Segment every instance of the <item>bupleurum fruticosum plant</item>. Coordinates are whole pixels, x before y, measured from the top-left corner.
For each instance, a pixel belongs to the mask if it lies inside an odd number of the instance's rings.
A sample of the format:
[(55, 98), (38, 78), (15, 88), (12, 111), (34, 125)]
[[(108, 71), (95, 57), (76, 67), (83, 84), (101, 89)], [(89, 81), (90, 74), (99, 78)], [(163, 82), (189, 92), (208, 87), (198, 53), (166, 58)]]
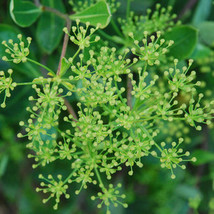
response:
[[(28, 83), (17, 83), (13, 81), (11, 68), (6, 72), (0, 71), (0, 92), (6, 92), (1, 107), (6, 107), (6, 97), (10, 97), (10, 93), (15, 87), (23, 85), (31, 85), (37, 96), (30, 96), (29, 100), (33, 103), (33, 107), (28, 107), (29, 118), (20, 122), (20, 126), (24, 127), (24, 131), (18, 134), (19, 138), (27, 137), (29, 141), (27, 147), (33, 151), (28, 157), (36, 159), (33, 168), (44, 166), (58, 160), (66, 160), (71, 163), (67, 177), (60, 175), (56, 177), (39, 175), (42, 180), (41, 185), (36, 190), (50, 195), (42, 201), (46, 202), (51, 198), (55, 198), (54, 210), (58, 208), (61, 196), (70, 197), (68, 189), (71, 184), (75, 182), (79, 184), (79, 188), (74, 193), (79, 194), (82, 189), (86, 189), (89, 184), (98, 185), (101, 191), (90, 198), (93, 200), (98, 199), (98, 209), (105, 205), (109, 214), (111, 202), (114, 206), (122, 205), (127, 208), (124, 194), (120, 193), (121, 184), (109, 184), (113, 175), (124, 167), (129, 167), (128, 175), (133, 175), (133, 166), (143, 167), (142, 157), (151, 155), (160, 160), (160, 167), (171, 170), (171, 179), (175, 178), (174, 169), (178, 167), (185, 169), (185, 161), (196, 161), (195, 157), (190, 157), (190, 152), (182, 150), (183, 139), (181, 135), (176, 142), (169, 143), (156, 141), (156, 137), (160, 131), (159, 125), (163, 120), (172, 124), (178, 121), (184, 121), (198, 130), (202, 129), (200, 124), (211, 124), (213, 110), (211, 106), (213, 102), (202, 107), (201, 102), (203, 94), (197, 94), (197, 88), (202, 84), (195, 81), (196, 73), (189, 70), (193, 61), (189, 60), (188, 67), (177, 68), (178, 59), (175, 59), (173, 67), (169, 67), (162, 75), (150, 74), (150, 69), (159, 65), (170, 47), (174, 41), (165, 41), (162, 37), (162, 32), (158, 31), (154, 34), (152, 29), (143, 32), (141, 40), (136, 40), (134, 32), (128, 32), (127, 36), (132, 43), (132, 49), (126, 48), (120, 56), (115, 48), (101, 47), (99, 52), (90, 50), (88, 60), (84, 59), (83, 50), (101, 38), (97, 37), (90, 38), (98, 28), (90, 27), (88, 22), (85, 28), (77, 21), (77, 25), (72, 27), (72, 34), (65, 27), (64, 32), (69, 35), (71, 41), (79, 47), (74, 56), (68, 59), (63, 59), (64, 66), (57, 75), (50, 68), (45, 67), (49, 72), (50, 78), (39, 77)], [(9, 40), (9, 42), (3, 41), (2, 43), (6, 48), (7, 55), (1, 59), (17, 63), (29, 61), (35, 62), (28, 57), (31, 38), (27, 38), (27, 46), (25, 39), (18, 35), (19, 43)], [(64, 122), (68, 124), (70, 128), (63, 130), (59, 129), (59, 119), (62, 110), (67, 110), (64, 100), (67, 96), (73, 96), (74, 92), (79, 98), (78, 107), (78, 119), (71, 114), (64, 117)], [(131, 92), (133, 102), (132, 106), (127, 105), (126, 88), (121, 86), (122, 75), (126, 74), (131, 80), (133, 88)], [(189, 94), (190, 98), (188, 103), (177, 98), (181, 92)], [(134, 78), (133, 72), (137, 72), (138, 78)], [(81, 87), (77, 87), (77, 83), (81, 83)], [(164, 85), (159, 83), (166, 81)]]

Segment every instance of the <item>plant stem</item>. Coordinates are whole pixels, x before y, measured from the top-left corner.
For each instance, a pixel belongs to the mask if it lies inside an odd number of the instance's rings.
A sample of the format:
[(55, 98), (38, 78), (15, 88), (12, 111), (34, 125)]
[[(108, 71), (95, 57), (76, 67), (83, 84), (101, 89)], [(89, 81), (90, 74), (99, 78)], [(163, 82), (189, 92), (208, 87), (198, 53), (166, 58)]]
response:
[(40, 1), (38, 0), (34, 0), (34, 2), (37, 7), (41, 7), (42, 11), (45, 11), (53, 13), (58, 16), (66, 20), (66, 23), (68, 19), (70, 20), (68, 15), (63, 13), (59, 11), (54, 8), (49, 7), (47, 6), (41, 5)]
[(109, 40), (115, 42), (113, 43), (117, 43), (121, 44), (121, 43), (114, 39), (113, 36), (109, 35), (102, 30), (98, 30), (99, 33), (104, 37)]
[(66, 20), (66, 23), (67, 21), (69, 18), (70, 17), (66, 14), (62, 13), (59, 11), (53, 8), (46, 6), (42, 6), (44, 5), (41, 6), (43, 11), (45, 11), (53, 13), (58, 16), (61, 17), (61, 18)]
[[(62, 50), (60, 58), (60, 61), (58, 66), (57, 75), (60, 75), (61, 66), (62, 60), (66, 53), (68, 43), (69, 39), (69, 35), (65, 33), (63, 44)], [(66, 26), (69, 33), (71, 29), (71, 21), (68, 16), (66, 19)]]
[(112, 26), (117, 34), (121, 37), (123, 37), (123, 35), (118, 27), (115, 22), (113, 18), (112, 17), (111, 22)]
[(78, 169), (74, 169), (64, 181), (63, 183), (66, 184), (68, 181), (77, 170)]
[[(60, 59), (57, 71), (57, 76), (60, 76), (60, 74), (62, 62), (63, 57), (65, 57), (66, 52), (68, 44), (69, 39), (69, 35), (65, 33), (63, 44), (62, 50), (61, 52)], [(54, 13), (59, 16), (63, 18), (65, 18), (66, 22), (66, 26), (69, 33), (71, 29), (71, 20), (70, 20), (68, 15), (62, 14), (58, 11), (54, 9), (52, 10), (51, 11), (49, 7), (49, 11)], [(69, 102), (68, 102), (66, 98), (64, 98), (64, 102), (67, 108), (69, 114), (71, 114), (75, 120), (73, 121), (77, 121), (78, 119), (76, 114), (73, 108)], [(77, 52), (76, 54), (78, 54)]]
[(191, 10), (194, 5), (199, 1), (197, 0), (189, 0), (179, 15), (177, 19), (179, 20), (180, 19), (184, 16), (187, 11)]
[(27, 58), (27, 60), (37, 65), (42, 67), (48, 71), (53, 75), (55, 75), (55, 74), (51, 69), (44, 65), (39, 63), (39, 62), (33, 60), (29, 58)]
[[(68, 32), (70, 32), (71, 26), (71, 21), (68, 15), (61, 12), (53, 8), (45, 6), (41, 6), (40, 1), (38, 0), (34, 0), (35, 5), (42, 8), (43, 11), (45, 11), (53, 13), (66, 21), (66, 26), (68, 30)], [(60, 57), (59, 65), (58, 66), (57, 73), (56, 75), (59, 76), (60, 74), (61, 66), (63, 57), (65, 56), (67, 48), (69, 37), (67, 34), (65, 34), (63, 42), (63, 45)], [(73, 108), (68, 101), (64, 98), (64, 101), (70, 115), (71, 114), (76, 120), (77, 118), (77, 116)], [(55, 75), (56, 74), (55, 73), (45, 66), (32, 60), (28, 59), (30, 61), (44, 68), (50, 72)]]
[(127, 0), (127, 4), (126, 13), (126, 18), (128, 19), (130, 11), (131, 0)]
[[(141, 77), (144, 72), (145, 74), (145, 72), (147, 68), (147, 62), (144, 67), (143, 73), (142, 74), (142, 71), (139, 72), (139, 80)], [(137, 105), (139, 101), (139, 98), (135, 100), (134, 107), (132, 108), (136, 109), (138, 106)], [(138, 85), (139, 85), (139, 89), (141, 90), (141, 84), (142, 86), (141, 80)]]
[(79, 48), (76, 52), (72, 58), (74, 60), (80, 51), (82, 49)]
[(76, 122), (77, 122), (78, 118), (73, 108), (70, 104), (67, 99), (63, 98), (64, 100), (64, 102), (66, 106), (69, 113), (70, 114), (72, 115), (74, 119), (72, 120)]
[(117, 91), (118, 94), (121, 100), (121, 102), (123, 102), (126, 106), (126, 103), (125, 103), (123, 98), (121, 94), (118, 86), (116, 81), (114, 81)]
[(97, 167), (94, 167), (95, 172), (99, 182), (102, 187), (104, 187), (104, 185), (102, 181), (99, 173), (97, 169)]
[[(152, 142), (153, 141), (154, 141), (152, 137), (145, 127), (141, 124), (143, 130)], [(162, 151), (162, 150), (158, 144), (154, 142), (154, 144), (158, 149), (161, 153)]]
[(27, 82), (25, 83), (17, 83), (16, 82), (17, 86), (30, 85), (35, 84), (32, 82)]
[(35, 5), (38, 7), (40, 7), (41, 3), (40, 5), (40, 0), (34, 0)]

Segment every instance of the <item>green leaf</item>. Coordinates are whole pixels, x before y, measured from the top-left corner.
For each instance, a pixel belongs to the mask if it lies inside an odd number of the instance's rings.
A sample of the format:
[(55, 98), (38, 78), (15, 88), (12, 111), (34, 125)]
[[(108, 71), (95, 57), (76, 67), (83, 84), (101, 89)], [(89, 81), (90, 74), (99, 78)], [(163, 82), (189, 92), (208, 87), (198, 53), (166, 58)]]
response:
[(60, 76), (63, 76), (69, 68), (70, 67), (70, 63), (68, 61), (64, 56), (62, 59), (60, 72)]
[(211, 53), (211, 49), (208, 47), (200, 43), (197, 44), (195, 49), (190, 57), (190, 58), (195, 60), (207, 57), (209, 57)]
[(214, 22), (212, 21), (208, 21), (201, 23), (199, 26), (199, 38), (202, 43), (203, 41), (203, 43), (211, 46), (214, 45)]
[(56, 76), (52, 73), (50, 71), (47, 75), (51, 76), (52, 77)]
[(10, 3), (10, 14), (14, 22), (18, 25), (22, 27), (27, 27), (33, 24), (37, 19), (41, 13), (42, 12), (41, 8), (36, 7), (32, 2), (17, 0), (11, 0)]
[[(8, 39), (13, 39), (14, 41), (18, 41), (17, 36), (20, 32), (18, 29), (12, 26), (4, 24), (0, 24), (0, 40), (1, 42), (5, 40), (6, 41), (10, 40)], [(5, 45), (4, 47), (1, 43), (0, 46), (0, 57), (4, 56), (5, 54)]]
[(212, 210), (214, 210), (214, 197), (212, 197), (209, 203), (209, 208)]
[[(47, 53), (50, 54), (57, 48), (62, 37), (63, 33), (62, 29), (63, 29), (65, 22), (66, 21), (52, 13), (48, 12), (44, 12), (41, 16), (41, 17), (38, 23), (36, 34), (37, 40), (42, 50)], [(56, 0), (58, 1), (52, 0), (44, 0), (42, 1), (43, 5), (53, 8), (54, 8), (62, 12), (66, 11), (65, 10), (64, 6), (61, 0)]]
[(6, 169), (8, 162), (8, 156), (9, 155), (6, 154), (2, 155), (2, 156), (0, 160), (0, 177), (3, 175)]
[[(17, 70), (32, 78), (33, 77), (39, 77), (37, 76), (41, 74), (39, 72), (36, 65), (32, 65), (32, 63), (26, 62), (27, 63), (22, 63), (18, 64), (18, 65), (11, 62), (9, 63), (12, 68)], [(2, 24), (0, 24), (0, 41), (7, 41), (10, 39), (11, 39), (18, 42), (17, 35), (21, 33), (16, 27), (8, 25)], [(5, 55), (5, 45), (4, 47), (1, 43), (0, 45), (0, 58)]]
[(33, 64), (30, 62), (26, 62), (24, 63), (17, 64), (11, 63), (10, 63), (13, 69), (15, 69), (29, 77), (34, 78), (40, 76), (41, 76), (41, 74), (38, 66), (34, 64)]
[(195, 197), (189, 199), (189, 206), (194, 209), (198, 209), (198, 208), (200, 204), (202, 199), (200, 195), (195, 195)]
[(200, 0), (199, 4), (198, 2), (197, 8), (195, 12), (192, 20), (192, 24), (197, 26), (199, 24), (207, 19), (211, 11), (212, 5), (212, 0)]
[(201, 149), (194, 151), (192, 155), (193, 156), (197, 158), (197, 161), (193, 164), (196, 165), (200, 165), (208, 163), (214, 161), (214, 153), (209, 151), (203, 150), (199, 150)]
[(191, 55), (195, 48), (197, 43), (198, 31), (194, 28), (190, 26), (186, 26), (182, 25), (174, 28), (169, 32), (168, 31), (165, 35), (165, 39), (168, 40), (172, 40), (175, 42), (173, 46), (170, 49), (170, 50), (169, 54), (180, 60), (183, 59), (187, 58)]
[(74, 89), (74, 85), (70, 84), (72, 83), (66, 82), (62, 82), (63, 85), (69, 90), (73, 90)]
[(71, 20), (75, 20), (79, 19), (82, 23), (90, 22), (90, 24), (96, 26), (98, 23), (101, 24), (101, 28), (104, 28), (109, 24), (111, 16), (111, 12), (108, 4), (104, 1), (100, 1), (85, 10), (70, 16), (70, 17)]
[(175, 194), (178, 195), (178, 196), (188, 200), (188, 199), (193, 198), (197, 195), (199, 195), (200, 197), (201, 194), (199, 190), (197, 188), (187, 184), (180, 184), (176, 187), (175, 192)]

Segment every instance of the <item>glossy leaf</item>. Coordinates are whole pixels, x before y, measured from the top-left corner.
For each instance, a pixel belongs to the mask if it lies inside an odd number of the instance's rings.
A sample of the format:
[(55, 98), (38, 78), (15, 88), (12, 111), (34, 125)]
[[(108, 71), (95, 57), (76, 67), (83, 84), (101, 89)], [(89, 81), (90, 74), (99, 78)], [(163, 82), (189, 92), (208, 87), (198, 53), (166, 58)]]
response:
[(33, 24), (37, 19), (40, 15), (42, 11), (41, 8), (36, 7), (32, 2), (17, 0), (11, 0), (10, 3), (10, 14), (14, 22), (18, 25), (22, 27), (27, 27)]
[(193, 25), (197, 25), (206, 20), (208, 17), (211, 11), (212, 5), (212, 0), (200, 0), (200, 1), (197, 6), (197, 8), (193, 17), (192, 21)]
[(197, 59), (206, 58), (204, 57), (209, 57), (211, 53), (211, 49), (208, 47), (200, 43), (197, 44), (195, 49), (190, 57), (190, 58), (195, 60)]
[(197, 160), (194, 164), (194, 165), (198, 165), (205, 164), (211, 162), (213, 162), (214, 160), (214, 153), (209, 151), (201, 150), (197, 150), (191, 155), (197, 158)]
[(98, 23), (101, 24), (101, 28), (105, 28), (109, 23), (110, 22), (111, 14), (109, 6), (105, 1), (100, 1), (85, 10), (70, 16), (71, 21), (72, 20), (76, 20), (79, 19), (82, 23), (90, 22), (90, 24), (96, 26)]
[[(18, 29), (9, 25), (1, 24), (0, 25), (0, 41), (7, 41), (10, 39), (11, 39), (18, 42), (17, 35), (21, 33)], [(31, 63), (27, 62), (26, 63), (22, 63), (18, 64), (18, 65), (11, 62), (10, 65), (11, 63), (12, 68), (17, 70), (21, 72), (30, 77), (36, 77), (41, 74), (39, 72), (39, 71), (36, 66)], [(1, 43), (0, 45), (0, 58), (5, 55), (5, 45), (4, 47)]]
[[(17, 34), (21, 33), (20, 32), (18, 29), (9, 25), (4, 24), (0, 24), (0, 41), (8, 41), (9, 39), (13, 39), (14, 41), (18, 41), (17, 38)], [(5, 45), (4, 47), (1, 43), (0, 46), (0, 57), (4, 56), (5, 54)]]
[(170, 52), (169, 54), (180, 60), (183, 59), (187, 58), (191, 55), (194, 50), (196, 46), (197, 42), (198, 33), (196, 29), (190, 26), (177, 26), (170, 31), (165, 34), (165, 39), (168, 40), (172, 40), (175, 42), (173, 46), (170, 48)]
[[(36, 34), (37, 40), (42, 50), (47, 53), (50, 54), (57, 48), (62, 37), (63, 33), (62, 29), (63, 29), (65, 22), (63, 19), (57, 16), (53, 13), (48, 12), (44, 12), (41, 16), (40, 20), (39, 20), (37, 29)], [(55, 0), (44, 0), (42, 1), (43, 5), (53, 8), (54, 8), (62, 12), (66, 11), (65, 10), (64, 6), (61, 0), (53, 1)]]
[(203, 43), (212, 46), (210, 45), (214, 45), (214, 22), (212, 21), (208, 21), (201, 23), (199, 26), (199, 38)]

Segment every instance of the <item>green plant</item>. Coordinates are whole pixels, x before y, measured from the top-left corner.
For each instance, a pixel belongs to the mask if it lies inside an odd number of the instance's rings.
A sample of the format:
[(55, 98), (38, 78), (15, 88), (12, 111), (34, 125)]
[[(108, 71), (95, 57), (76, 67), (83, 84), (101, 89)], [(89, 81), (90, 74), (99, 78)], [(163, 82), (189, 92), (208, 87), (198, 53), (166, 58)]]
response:
[[(99, 199), (98, 208), (106, 205), (109, 214), (111, 202), (115, 207), (120, 204), (125, 207), (129, 206), (124, 202), (125, 194), (120, 193), (121, 183), (114, 184), (112, 176), (125, 167), (129, 168), (128, 175), (133, 176), (135, 166), (143, 167), (143, 158), (150, 155), (160, 160), (160, 167), (170, 169), (172, 179), (176, 178), (174, 171), (177, 167), (185, 169), (184, 161), (196, 161), (195, 157), (190, 157), (190, 152), (182, 150), (183, 139), (181, 135), (176, 142), (162, 142), (156, 141), (156, 137), (161, 134), (163, 121), (168, 124), (185, 122), (200, 131), (202, 124), (211, 125), (214, 102), (202, 103), (203, 94), (197, 92), (203, 83), (196, 80), (196, 72), (190, 72), (193, 60), (188, 60), (187, 65), (181, 66), (176, 58), (177, 51), (172, 52), (168, 50), (180, 44), (170, 39), (173, 35), (173, 31), (181, 30), (179, 23), (173, 24), (174, 15), (170, 15), (171, 8), (161, 10), (158, 4), (155, 12), (150, 16), (151, 11), (145, 16), (135, 17), (127, 11), (127, 22), (119, 19), (120, 23), (127, 23), (122, 29), (122, 34), (111, 38), (111, 41), (123, 45), (120, 49), (112, 47), (108, 44), (103, 45), (100, 36), (110, 39), (108, 35), (100, 29), (106, 26), (110, 20), (109, 6), (102, 0), (97, 3), (71, 16), (66, 15), (49, 8), (39, 7), (66, 19), (68, 27), (64, 28), (65, 38), (59, 65), (57, 71), (53, 70), (29, 57), (31, 38), (24, 38), (19, 34), (16, 41), (11, 40), (1, 42), (5, 47), (6, 55), (1, 58), (6, 62), (21, 63), (26, 63), (30, 62), (40, 66), (47, 70), (48, 77), (39, 76), (28, 82), (14, 82), (12, 76), (12, 70), (8, 69), (8, 74), (1, 70), (0, 76), (0, 92), (6, 91), (1, 107), (6, 107), (6, 99), (15, 87), (29, 85), (35, 90), (35, 95), (28, 97), (32, 104), (26, 109), (29, 113), (29, 119), (25, 118), (20, 123), (22, 129), (18, 136), (20, 138), (28, 138), (29, 142), (27, 146), (32, 152), (27, 156), (35, 160), (33, 168), (40, 166), (44, 167), (57, 161), (68, 161), (71, 165), (68, 169), (66, 178), (59, 173), (56, 178), (52, 175), (38, 175), (43, 180), (37, 190), (50, 195), (42, 202), (46, 202), (51, 198), (55, 198), (54, 209), (57, 209), (62, 195), (66, 198), (70, 197), (68, 187), (73, 183), (79, 183), (79, 188), (74, 192), (78, 194), (92, 184), (97, 185), (100, 189), (96, 196), (91, 196), (92, 200)], [(76, 51), (71, 58), (65, 58), (65, 54), (68, 38), (78, 47)], [(74, 95), (78, 97), (77, 109), (77, 116), (66, 98)], [(195, 35), (196, 31), (185, 26), (181, 26), (183, 31), (190, 31), (191, 35)], [(99, 23), (99, 19), (95, 21), (91, 13), (96, 11), (102, 23)], [(193, 50), (192, 46), (181, 52), (184, 56)], [(76, 19), (76, 24), (72, 25), (70, 34), (70, 19)], [(123, 77), (129, 79), (127, 88), (122, 81)], [(18, 24), (20, 17), (16, 17), (19, 13), (14, 13), (14, 18)], [(92, 21), (84, 24), (79, 24), (86, 21), (85, 15)], [(185, 101), (179, 97), (184, 94), (188, 97)], [(71, 114), (67, 115), (61, 111), (67, 110)], [(14, 0), (14, 10), (18, 4)], [(98, 11), (104, 11), (104, 15)], [(92, 28), (91, 23), (96, 26)]]

